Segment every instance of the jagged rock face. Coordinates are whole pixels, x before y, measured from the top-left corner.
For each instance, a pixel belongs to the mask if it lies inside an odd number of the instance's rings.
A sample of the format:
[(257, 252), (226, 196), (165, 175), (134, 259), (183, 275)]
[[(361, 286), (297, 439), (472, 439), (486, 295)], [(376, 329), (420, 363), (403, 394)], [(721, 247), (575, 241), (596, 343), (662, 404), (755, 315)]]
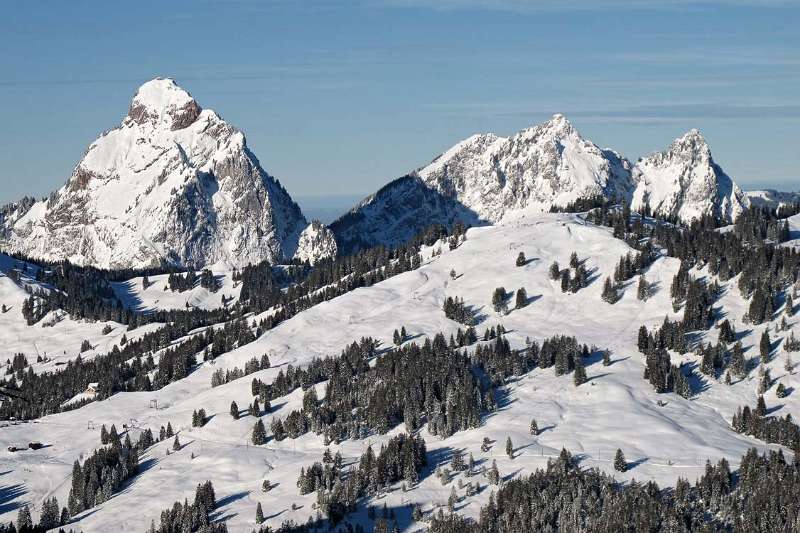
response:
[(302, 261), (307, 261), (312, 265), (322, 259), (335, 257), (337, 253), (337, 245), (335, 237), (332, 231), (319, 221), (315, 220), (300, 234), (296, 253), (294, 257)]
[(396, 180), (363, 201), (349, 213), (331, 225), (341, 247), (346, 250), (379, 244), (392, 245), (405, 241), (432, 223), (450, 225), (457, 219), (468, 225), (499, 222), (512, 213), (548, 211), (552, 206), (564, 206), (580, 198), (596, 195), (629, 199), (632, 191), (629, 163), (614, 152), (601, 149), (583, 138), (563, 115), (555, 115), (551, 120), (507, 138), (489, 134), (475, 135), (459, 143), (413, 174)]
[(265, 259), (275, 261), (293, 257), (299, 235), (307, 224), (301, 212), (278, 181), (267, 174), (247, 147), (244, 135), (210, 110), (205, 110), (186, 92), (169, 79), (158, 79), (145, 83), (135, 94), (128, 113), (120, 125), (93, 142), (65, 185), (50, 198), (6, 219), (6, 244), (9, 250), (48, 260), (66, 259), (76, 263), (108, 268), (143, 267), (164, 262), (186, 267), (197, 267), (214, 264), (241, 266)]
[(547, 211), (553, 206), (563, 206), (583, 197), (595, 195), (617, 196), (626, 199), (631, 195), (629, 163), (616, 153), (602, 150), (581, 136), (563, 115), (555, 115), (551, 120), (531, 128), (526, 129), (509, 138), (498, 137), (492, 134), (474, 136), (453, 147), (429, 165), (419, 170), (419, 174), (426, 184), (448, 197), (453, 197), (484, 220), (498, 222), (508, 213), (516, 210)]
[(714, 162), (705, 139), (697, 130), (693, 130), (675, 140), (666, 151), (653, 154), (637, 162), (633, 170), (633, 179), (636, 185), (631, 207), (640, 210), (647, 202), (654, 213), (688, 222), (706, 215), (713, 215), (731, 222), (749, 205), (748, 198), (726, 173)]
[(348, 254), (358, 250), (378, 245), (396, 245), (407, 241), (432, 224), (439, 224), (450, 227), (458, 220), (469, 226), (479, 225), (486, 222), (454, 199), (442, 195), (437, 191), (429, 187), (416, 175), (409, 175), (394, 180), (364, 200), (349, 212), (332, 223), (330, 227), (336, 237), (340, 252)]
[(783, 192), (770, 189), (764, 189), (766, 190), (744, 191), (750, 205), (757, 207), (765, 207), (771, 209), (775, 209), (782, 206), (800, 203), (800, 192)]

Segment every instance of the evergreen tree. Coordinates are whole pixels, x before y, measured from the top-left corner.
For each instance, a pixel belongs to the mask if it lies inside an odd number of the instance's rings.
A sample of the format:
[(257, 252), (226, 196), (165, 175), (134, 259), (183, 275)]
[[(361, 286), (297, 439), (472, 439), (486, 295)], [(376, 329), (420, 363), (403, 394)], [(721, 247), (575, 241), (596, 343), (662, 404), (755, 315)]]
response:
[(505, 288), (501, 287), (497, 287), (494, 291), (492, 297), (492, 305), (495, 311), (504, 315), (507, 311), (507, 302), (506, 304), (507, 294)]
[(734, 376), (740, 379), (746, 376), (747, 372), (746, 363), (741, 342), (736, 342), (733, 347), (731, 354), (729, 367)]
[(581, 360), (581, 357), (577, 357), (575, 363), (574, 376), (574, 380), (575, 386), (579, 386), (587, 381), (587, 377), (586, 373), (585, 368)]
[(499, 471), (497, 467), (496, 460), (492, 460), (492, 465), (488, 472), (487, 471), (487, 476), (488, 480), (491, 485), (498, 485), (500, 481), (500, 476)]
[(570, 274), (569, 270), (564, 270), (561, 274), (560, 288), (562, 292), (568, 292), (570, 288)]
[(51, 498), (47, 498), (42, 502), (39, 526), (42, 530), (47, 530), (58, 527), (60, 525), (60, 511), (57, 499), (54, 497)]
[(762, 417), (766, 416), (767, 410), (766, 404), (763, 395), (759, 395), (757, 402), (756, 409), (755, 407), (754, 412), (758, 417)]
[(506, 453), (510, 459), (514, 459), (514, 450), (512, 441), (510, 437), (511, 436), (507, 436), (506, 444), (505, 445), (505, 449)]
[(235, 421), (239, 419), (239, 408), (236, 402), (232, 400), (230, 408), (230, 413), (232, 417)]
[(603, 366), (610, 366), (611, 364), (610, 354), (610, 350), (606, 349), (602, 351), (602, 362)]
[(174, 441), (173, 442), (172, 449), (175, 451), (179, 451), (181, 448), (181, 446), (178, 435), (175, 435)]
[(530, 434), (534, 436), (538, 436), (539, 432), (539, 429), (537, 423), (535, 419), (531, 419), (530, 428)]
[(260, 445), (265, 444), (267, 439), (265, 427), (261, 419), (259, 419), (255, 424), (252, 431), (252, 435), (251, 440), (254, 445)]
[(579, 259), (577, 254), (574, 250), (571, 254), (569, 264), (571, 268), (576, 268), (580, 265)]
[(766, 327), (761, 336), (759, 344), (761, 362), (767, 364), (769, 361), (771, 350), (771, 342), (768, 330)]
[(19, 508), (16, 525), (18, 531), (27, 531), (32, 529), (33, 525), (30, 510), (27, 504), (26, 504)]
[(561, 277), (561, 271), (559, 266), (557, 262), (555, 261), (554, 261), (549, 268), (549, 275), (551, 280), (556, 281), (554, 280), (559, 280)]
[(614, 469), (620, 472), (625, 472), (627, 469), (627, 463), (624, 455), (621, 449), (617, 449), (614, 460)]
[(255, 519), (256, 523), (261, 525), (264, 521), (264, 516), (261, 502), (258, 502), (256, 510)]
[(604, 284), (602, 294), (602, 299), (608, 303), (612, 304), (616, 303), (619, 299), (619, 297), (616, 286), (612, 282), (611, 278), (605, 277)]
[(637, 290), (637, 298), (641, 301), (647, 301), (651, 295), (652, 290), (650, 284), (642, 274), (639, 279)]
[(524, 253), (521, 251), (518, 256), (516, 260), (516, 265), (517, 267), (524, 266), (526, 262), (526, 258)]
[(521, 287), (516, 291), (515, 304), (515, 308), (519, 309), (527, 305), (527, 294), (525, 288)]

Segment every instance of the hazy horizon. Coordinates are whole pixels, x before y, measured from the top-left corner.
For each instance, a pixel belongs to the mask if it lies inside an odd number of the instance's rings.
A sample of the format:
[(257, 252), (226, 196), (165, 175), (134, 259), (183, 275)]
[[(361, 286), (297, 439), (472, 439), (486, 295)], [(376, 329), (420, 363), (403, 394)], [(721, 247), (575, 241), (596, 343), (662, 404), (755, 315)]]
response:
[(563, 112), (585, 137), (632, 160), (662, 149), (692, 127), (702, 131), (718, 164), (744, 189), (800, 189), (800, 152), (797, 147), (800, 106), (796, 87), (800, 86), (800, 4), (794, 1), (718, 0), (565, 0), (379, 0), (309, 1), (300, 3), (217, 0), (110, 4), (92, 0), (79, 4), (32, 2), (8, 4), (0, 21), (0, 106), (5, 126), (0, 132), (0, 204), (28, 195), (40, 197), (62, 186), (88, 145), (103, 131), (119, 124), (139, 84), (158, 76), (175, 78), (205, 108), (213, 109), (248, 136), (248, 144), (270, 174), (278, 177), (292, 196), (341, 195), (364, 196), (431, 159), (460, 140), (480, 131), (508, 135)]

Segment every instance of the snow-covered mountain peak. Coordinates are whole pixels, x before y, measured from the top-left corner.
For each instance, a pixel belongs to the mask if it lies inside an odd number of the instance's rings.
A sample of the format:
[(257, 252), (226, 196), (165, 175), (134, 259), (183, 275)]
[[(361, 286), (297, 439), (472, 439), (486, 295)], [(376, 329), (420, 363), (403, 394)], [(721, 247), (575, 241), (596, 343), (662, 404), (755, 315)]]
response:
[(156, 78), (145, 83), (138, 89), (131, 103), (127, 118), (140, 125), (148, 124), (154, 127), (165, 127), (172, 130), (182, 129), (192, 124), (198, 117), (202, 110), (198, 103), (187, 91), (180, 87), (171, 78)]
[(739, 187), (713, 160), (709, 146), (702, 134), (696, 129), (692, 129), (673, 141), (665, 151), (652, 154), (638, 161), (633, 169), (633, 179), (636, 185), (631, 206), (635, 209), (643, 208), (647, 204), (656, 213), (677, 218), (685, 222), (700, 218), (705, 215), (713, 215), (732, 222), (748, 206), (748, 199)]
[(307, 261), (312, 265), (324, 258), (334, 258), (337, 254), (337, 244), (333, 232), (318, 220), (315, 220), (304, 229), (299, 238), (297, 250), (294, 257), (302, 261)]
[(560, 139), (574, 135), (580, 138), (580, 135), (577, 130), (567, 118), (564, 114), (556, 113), (549, 120), (522, 130), (518, 135), (521, 137), (532, 138), (539, 138)]
[(710, 148), (704, 137), (698, 129), (693, 128), (681, 136), (675, 139), (670, 145), (666, 153), (669, 157), (687, 157), (696, 160), (709, 160), (711, 156)]
[(411, 175), (397, 180), (366, 199), (351, 212), (332, 225), (340, 245), (345, 249), (353, 247), (350, 243), (393, 244), (401, 242), (432, 223), (451, 225), (456, 219), (468, 224), (501, 222), (508, 214), (536, 213), (550, 210), (554, 206), (565, 206), (581, 198), (599, 195), (629, 199), (632, 190), (629, 163), (614, 152), (602, 149), (582, 137), (565, 116), (558, 114), (547, 121), (507, 137), (501, 137), (491, 133), (474, 135), (460, 142)]
[(171, 79), (154, 79), (141, 86), (134, 97), (129, 112), (119, 126), (102, 135), (89, 146), (64, 187), (45, 200), (6, 219), (4, 232), (8, 249), (48, 260), (65, 260), (107, 268), (142, 267), (165, 262), (183, 266), (199, 267), (215, 264), (239, 266), (267, 259), (273, 262), (291, 258), (306, 222), (300, 210), (280, 184), (265, 172), (248, 148), (243, 134), (211, 110), (201, 110), (200, 105)]

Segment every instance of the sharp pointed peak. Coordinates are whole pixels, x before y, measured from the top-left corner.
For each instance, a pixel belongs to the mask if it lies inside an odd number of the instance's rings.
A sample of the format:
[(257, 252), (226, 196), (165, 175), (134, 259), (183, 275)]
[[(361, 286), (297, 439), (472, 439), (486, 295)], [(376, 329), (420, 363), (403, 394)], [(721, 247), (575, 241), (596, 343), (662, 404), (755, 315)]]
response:
[(165, 125), (172, 130), (184, 128), (194, 122), (202, 109), (189, 92), (182, 88), (171, 78), (164, 78), (158, 77), (143, 83), (136, 92), (132, 100), (129, 110), (128, 117), (139, 125), (148, 124), (157, 127), (161, 125)]
[(669, 152), (682, 152), (703, 153), (710, 154), (710, 149), (705, 138), (699, 130), (695, 128), (693, 128), (674, 140), (669, 147)]

